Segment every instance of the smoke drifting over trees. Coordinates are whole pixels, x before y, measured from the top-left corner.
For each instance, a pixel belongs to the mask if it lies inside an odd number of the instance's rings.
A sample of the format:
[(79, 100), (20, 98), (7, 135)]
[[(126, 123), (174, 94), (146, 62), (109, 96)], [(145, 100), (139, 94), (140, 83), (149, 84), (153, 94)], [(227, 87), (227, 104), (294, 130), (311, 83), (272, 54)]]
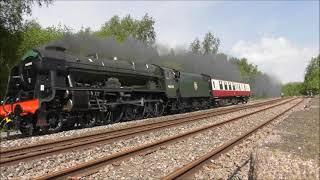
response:
[[(91, 31), (90, 28), (83, 29), (76, 33), (71, 32), (68, 28), (55, 27), (43, 28), (35, 21), (25, 23), (19, 32), (21, 37), (15, 48), (10, 48), (15, 50), (14, 56), (10, 56), (6, 61), (2, 61), (0, 80), (0, 96), (3, 94), (5, 89), (9, 70), (19, 59), (26, 50), (39, 46), (48, 45), (53, 45), (64, 46), (71, 53), (77, 55), (86, 56), (90, 54), (97, 53), (99, 58), (111, 58), (116, 57), (121, 60), (155, 64), (180, 70), (190, 72), (208, 74), (215, 78), (233, 81), (240, 81), (250, 83), (254, 96), (279, 96), (280, 92), (280, 83), (270, 76), (258, 71), (253, 65), (242, 59), (234, 58), (222, 53), (219, 53), (220, 39), (210, 32), (204, 35), (203, 39), (196, 38), (190, 45), (190, 50), (180, 49), (171, 49), (163, 45), (156, 44), (156, 33), (154, 29), (155, 20), (146, 14), (140, 19), (134, 19), (129, 15), (122, 18), (115, 16), (105, 22), (98, 31)], [(163, 49), (168, 49), (167, 53), (162, 52)], [(7, 41), (12, 43), (15, 41)], [(52, 2), (48, 0), (46, 2)]]
[(110, 37), (106, 38), (97, 37), (88, 32), (79, 32), (81, 33), (66, 35), (63, 39), (49, 44), (66, 47), (69, 53), (85, 56), (89, 54), (97, 53), (99, 58), (111, 58), (116, 57), (120, 60), (129, 61), (133, 61), (142, 63), (155, 64), (180, 70), (190, 72), (208, 74), (215, 78), (233, 81), (244, 81), (250, 83), (254, 96), (279, 96), (281, 89), (281, 85), (278, 81), (271, 77), (256, 70), (255, 74), (251, 74), (246, 76), (244, 75), (236, 62), (241, 61), (236, 58), (230, 58), (226, 55), (222, 53), (215, 54), (213, 53), (204, 55), (200, 54), (196, 54), (186, 51), (176, 51), (171, 49), (167, 54), (160, 54), (158, 50), (162, 45), (147, 46), (142, 42), (129, 37), (121, 43)]

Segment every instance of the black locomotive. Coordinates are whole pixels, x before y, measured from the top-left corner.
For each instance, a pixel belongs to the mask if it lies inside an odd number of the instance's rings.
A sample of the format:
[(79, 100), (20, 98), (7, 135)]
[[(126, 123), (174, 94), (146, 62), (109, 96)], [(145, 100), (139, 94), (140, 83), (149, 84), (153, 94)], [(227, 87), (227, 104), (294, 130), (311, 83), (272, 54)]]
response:
[(71, 56), (64, 47), (48, 46), (41, 49), (34, 49), (28, 52), (19, 64), (12, 69), (9, 79), (6, 95), (0, 108), (0, 115), (3, 119), (1, 124), (18, 128), (25, 135), (30, 135), (40, 132), (55, 132), (76, 127), (90, 127), (99, 124), (106, 124), (137, 119), (160, 116), (166, 113), (175, 113), (208, 108), (214, 104), (211, 98), (211, 76), (183, 72), (172, 69), (151, 64), (144, 64), (113, 59), (101, 59), (94, 55), (86, 57)]

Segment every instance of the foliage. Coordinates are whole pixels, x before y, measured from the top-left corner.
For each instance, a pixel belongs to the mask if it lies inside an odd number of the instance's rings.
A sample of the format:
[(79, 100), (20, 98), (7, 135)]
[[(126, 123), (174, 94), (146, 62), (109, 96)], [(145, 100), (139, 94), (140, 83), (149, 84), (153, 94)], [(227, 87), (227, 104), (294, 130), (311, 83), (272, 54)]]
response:
[(15, 63), (19, 57), (19, 55), (17, 52), (20, 45), (22, 41), (22, 35), (23, 15), (31, 15), (31, 9), (34, 4), (41, 6), (45, 4), (48, 5), (53, 1), (51, 0), (0, 0), (0, 73), (1, 71), (0, 78), (0, 97), (3, 93), (7, 82), (7, 77), (10, 69)]
[(54, 26), (46, 28), (42, 28), (36, 21), (33, 20), (26, 23), (22, 33), (21, 34), (22, 38), (21, 36), (22, 41), (18, 49), (18, 54), (20, 58), (21, 58), (26, 51), (30, 49), (38, 47), (46, 44), (54, 40), (56, 40), (62, 38), (64, 34), (69, 33), (70, 30), (66, 27), (60, 27), (62, 26), (54, 27)]
[(192, 53), (195, 54), (201, 54), (201, 46), (200, 41), (197, 37), (191, 44), (190, 47)]
[(211, 32), (208, 32), (205, 36), (203, 41), (202, 44), (202, 50), (204, 55), (213, 54), (217, 54), (220, 43), (220, 42), (219, 38), (215, 37)]
[(232, 57), (234, 58), (230, 58), (230, 61), (233, 63), (238, 65), (239, 67), (240, 72), (242, 76), (246, 76), (255, 75), (259, 72), (257, 66), (257, 65), (251, 63), (250, 64), (246, 58), (242, 58), (240, 59), (236, 58)]
[(285, 96), (297, 96), (302, 94), (303, 90), (303, 83), (301, 82), (294, 82), (292, 83), (288, 83), (282, 86), (282, 92), (284, 95)]
[[(0, 68), (1, 72), (0, 77), (0, 81), (1, 85), (0, 90), (0, 94), (3, 94), (5, 89), (6, 84), (9, 71), (23, 55), (27, 50), (41, 46), (46, 44), (50, 42), (51, 41), (56, 40), (63, 37), (64, 34), (69, 32), (69, 29), (65, 27), (57, 26), (59, 27), (54, 27), (54, 26), (46, 28), (42, 28), (36, 21), (33, 20), (26, 23), (25, 23), (24, 27), (22, 27), (20, 32), (19, 33), (19, 37), (17, 40), (16, 44), (11, 45), (13, 46), (9, 55), (8, 51), (5, 55), (8, 55), (8, 58), (13, 58), (9, 60), (11, 61), (2, 61), (1, 67)], [(14, 37), (18, 37), (16, 36), (11, 36)]]
[(99, 31), (95, 32), (96, 35), (100, 37), (107, 37), (111, 36), (115, 38), (117, 41), (122, 42), (128, 38), (130, 36), (134, 37), (133, 38), (141, 41), (147, 45), (153, 45), (155, 42), (156, 34), (153, 27), (155, 22), (152, 17), (151, 17), (147, 14), (146, 14), (141, 18), (143, 19), (139, 20), (134, 19), (129, 15), (128, 15), (121, 19), (120, 18), (119, 16), (114, 16), (101, 27)]
[(319, 94), (320, 90), (320, 55), (317, 56), (319, 57), (312, 58), (306, 69), (306, 71), (304, 79), (304, 86), (305, 92), (311, 92), (314, 94)]
[(320, 90), (319, 91), (320, 81), (320, 55), (317, 56), (319, 57), (312, 58), (310, 62), (306, 68), (306, 74), (305, 72), (304, 82), (298, 83), (288, 83), (284, 85), (283, 84), (282, 91), (285, 96), (304, 95), (319, 94)]
[(31, 9), (34, 4), (35, 3), (41, 6), (45, 4), (47, 5), (51, 3), (53, 1), (51, 0), (0, 0), (0, 27), (11, 32), (19, 31), (19, 30), (22, 25), (23, 15), (26, 14), (30, 15), (31, 13)]
[(50, 4), (53, 0), (10, 0), (8, 1), (0, 0), (0, 43), (1, 41), (0, 48), (0, 64), (2, 68), (7, 67), (5, 68), (10, 68), (14, 61), (20, 56), (15, 52), (18, 48), (21, 42), (21, 30), (23, 22), (23, 15), (28, 14), (26, 15), (31, 15), (31, 9), (34, 3), (38, 4), (40, 7), (44, 4)]
[(208, 32), (205, 36), (202, 42), (197, 38), (190, 44), (190, 49), (191, 53), (195, 54), (210, 55), (216, 55), (218, 52), (220, 44), (220, 39), (216, 37), (210, 32)]
[(231, 63), (232, 63), (237, 65), (241, 75), (243, 79), (244, 79), (248, 82), (252, 81), (253, 77), (255, 77), (256, 75), (261, 74), (261, 73), (258, 69), (257, 65), (251, 63), (250, 64), (246, 58), (237, 59), (239, 58), (231, 57), (233, 58), (230, 58)]

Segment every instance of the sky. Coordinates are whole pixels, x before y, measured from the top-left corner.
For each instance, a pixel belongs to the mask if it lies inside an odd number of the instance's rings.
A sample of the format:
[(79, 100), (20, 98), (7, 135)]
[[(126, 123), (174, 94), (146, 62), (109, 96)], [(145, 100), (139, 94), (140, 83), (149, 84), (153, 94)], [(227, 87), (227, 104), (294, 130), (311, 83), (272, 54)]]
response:
[(44, 27), (61, 24), (70, 27), (75, 31), (79, 30), (82, 27), (89, 27), (93, 30), (98, 30), (102, 24), (115, 15), (123, 17), (129, 14), (135, 18), (140, 19), (143, 15), (147, 13), (155, 19), (155, 29), (157, 36), (157, 43), (173, 48), (188, 48), (189, 45), (196, 37), (202, 39), (206, 32), (210, 31), (221, 40), (221, 44), (220, 51), (229, 55), (241, 58), (246, 57), (250, 63), (256, 64), (261, 71), (271, 74), (276, 77), (284, 83), (289, 82), (303, 81), (305, 68), (312, 57), (319, 55), (319, 0), (291, 1), (264, 1), (260, 0), (254, 1), (137, 1), (56, 1), (47, 7), (42, 7), (34, 6), (31, 17), (26, 17), (26, 19), (35, 19)]

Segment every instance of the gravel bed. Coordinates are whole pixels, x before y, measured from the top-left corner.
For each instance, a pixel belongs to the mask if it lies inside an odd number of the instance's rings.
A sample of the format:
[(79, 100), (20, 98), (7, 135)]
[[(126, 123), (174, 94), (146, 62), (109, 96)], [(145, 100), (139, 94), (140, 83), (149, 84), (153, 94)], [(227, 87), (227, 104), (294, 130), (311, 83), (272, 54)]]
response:
[[(197, 179), (248, 179), (253, 177), (253, 157), (252, 152), (254, 152), (257, 146), (262, 143), (267, 141), (273, 141), (271, 142), (279, 141), (279, 137), (275, 136), (270, 137), (269, 135), (273, 133), (275, 127), (285, 119), (291, 114), (296, 111), (304, 110), (304, 108), (309, 101), (309, 98), (301, 104), (292, 110), (288, 112), (283, 116), (282, 116), (252, 135), (247, 138), (241, 143), (233, 148), (227, 153), (222, 155), (217, 159), (205, 165), (199, 172), (195, 174), (194, 178)], [(271, 179), (263, 176), (262, 180), (263, 179)], [(272, 164), (268, 165), (272, 167)]]
[(19, 165), (15, 165), (6, 167), (1, 167), (1, 174), (0, 178), (11, 177), (31, 177), (43, 174), (49, 171), (54, 171), (62, 168), (69, 167), (77, 163), (78, 163), (98, 158), (104, 156), (112, 154), (121, 150), (139, 145), (143, 143), (148, 143), (169, 136), (188, 131), (191, 129), (197, 128), (202, 125), (207, 125), (208, 123), (224, 121), (224, 120), (254, 111), (263, 108), (262, 107), (258, 108), (253, 108), (237, 112), (231, 113), (227, 115), (223, 115), (212, 118), (206, 119), (196, 122), (190, 123), (176, 127), (164, 129), (165, 130), (156, 131), (124, 140), (123, 141), (100, 145), (94, 147), (86, 150), (76, 151), (55, 155), (24, 163), (22, 161)]
[[(71, 137), (76, 136), (82, 136), (86, 134), (92, 134), (101, 131), (109, 131), (126, 127), (134, 125), (156, 122), (176, 117), (182, 117), (187, 116), (191, 114), (196, 114), (213, 111), (220, 109), (231, 108), (234, 106), (227, 106), (229, 107), (216, 108), (204, 110), (197, 111), (188, 113), (165, 116), (155, 118), (151, 118), (140, 120), (119, 123), (93, 127), (91, 128), (78, 129), (67, 131), (52, 134), (37, 136), (23, 138), (11, 140), (0, 139), (0, 148), (16, 147), (21, 146), (40, 143), (43, 142)], [(248, 102), (248, 104), (252, 104), (257, 103), (268, 101), (277, 98), (269, 98), (271, 99), (267, 99), (252, 101)]]
[(268, 136), (267, 140), (257, 146), (257, 147), (253, 153), (253, 177), (259, 179), (263, 177), (269, 179), (320, 179), (319, 175), (320, 169), (319, 159), (320, 145), (320, 119), (319, 115), (320, 111), (319, 106), (319, 96), (312, 99), (310, 103), (306, 107), (304, 111), (299, 111), (292, 114), (277, 126), (273, 132), (273, 133)]
[(225, 125), (205, 132), (159, 149), (157, 151), (151, 152), (145, 155), (136, 156), (127, 161), (123, 161), (116, 164), (108, 165), (102, 170), (100, 172), (85, 178), (93, 179), (94, 178), (101, 179), (99, 178), (116, 179), (158, 179), (169, 173), (174, 169), (182, 166), (187, 163), (200, 157), (213, 148), (215, 148), (221, 145), (225, 142), (241, 134), (259, 123), (266, 120), (260, 117), (267, 117), (274, 116), (282, 111), (291, 105), (284, 105), (279, 108), (277, 108), (248, 117), (234, 123)]

